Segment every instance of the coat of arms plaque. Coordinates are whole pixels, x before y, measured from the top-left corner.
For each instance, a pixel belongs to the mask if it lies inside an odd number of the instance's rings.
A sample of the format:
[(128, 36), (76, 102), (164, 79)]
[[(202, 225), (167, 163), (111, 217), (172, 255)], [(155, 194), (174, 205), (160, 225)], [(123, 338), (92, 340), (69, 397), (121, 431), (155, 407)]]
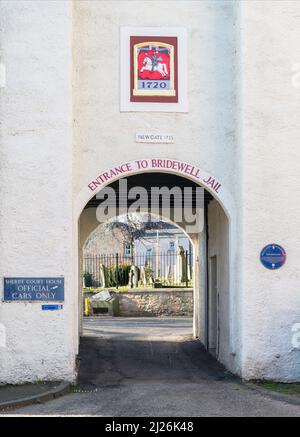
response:
[(131, 60), (130, 64), (131, 72), (131, 94), (131, 102), (159, 102), (178, 103), (178, 83), (177, 60), (177, 37), (151, 37), (131, 36), (130, 40), (131, 52)]

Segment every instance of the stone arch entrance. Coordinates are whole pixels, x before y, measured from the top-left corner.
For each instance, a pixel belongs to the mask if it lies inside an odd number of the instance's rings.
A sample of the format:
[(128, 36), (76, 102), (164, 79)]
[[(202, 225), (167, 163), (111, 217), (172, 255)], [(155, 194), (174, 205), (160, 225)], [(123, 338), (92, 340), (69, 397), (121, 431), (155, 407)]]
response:
[[(206, 203), (204, 210), (204, 228), (200, 235), (189, 235), (193, 242), (195, 253), (195, 264), (194, 269), (196, 279), (194, 293), (195, 298), (194, 325), (194, 335), (232, 371), (236, 370), (234, 360), (235, 326), (237, 322), (233, 303), (236, 298), (234, 287), (230, 273), (234, 264), (235, 226), (235, 213), (234, 206), (231, 196), (217, 179), (195, 166), (175, 160), (149, 160), (132, 161), (113, 167), (94, 178), (80, 194), (77, 200), (76, 209), (78, 220), (74, 231), (79, 234), (79, 262), (80, 260), (80, 251), (86, 238), (98, 224), (94, 209), (98, 206), (96, 196), (104, 187), (113, 186), (121, 179), (136, 180), (140, 181), (148, 178), (148, 185), (156, 181), (149, 182), (152, 174), (157, 178), (160, 174), (165, 181), (169, 178), (184, 180), (188, 184), (205, 188)], [(224, 293), (220, 303), (220, 292)], [(79, 302), (81, 302), (81, 295), (79, 291)], [(78, 282), (78, 268), (76, 274)], [(184, 223), (181, 228), (185, 229)]]

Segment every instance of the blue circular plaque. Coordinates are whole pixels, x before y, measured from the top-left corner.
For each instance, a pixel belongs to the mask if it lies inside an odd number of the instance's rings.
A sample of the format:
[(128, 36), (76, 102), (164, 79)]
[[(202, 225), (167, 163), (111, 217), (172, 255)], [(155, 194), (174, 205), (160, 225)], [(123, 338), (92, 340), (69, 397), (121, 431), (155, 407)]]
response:
[(285, 263), (287, 258), (286, 251), (280, 246), (276, 244), (270, 244), (263, 248), (261, 252), (260, 257), (261, 262), (267, 269), (274, 270), (281, 268)]

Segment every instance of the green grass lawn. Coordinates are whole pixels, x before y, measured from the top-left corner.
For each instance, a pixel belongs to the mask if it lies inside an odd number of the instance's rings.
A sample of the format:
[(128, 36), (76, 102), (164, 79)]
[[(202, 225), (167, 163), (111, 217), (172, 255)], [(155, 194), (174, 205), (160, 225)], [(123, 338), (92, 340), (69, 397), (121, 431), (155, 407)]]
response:
[[(83, 289), (83, 293), (86, 294), (95, 294), (99, 292), (104, 290), (105, 289), (114, 292), (118, 291), (119, 292), (127, 292), (128, 290), (132, 290), (127, 286), (121, 286), (117, 289), (116, 287), (100, 288), (102, 287), (96, 288), (87, 288)], [(141, 289), (147, 289), (155, 291), (155, 288), (151, 285), (147, 285), (149, 286), (144, 286), (138, 287), (137, 290), (140, 288)], [(161, 288), (172, 288), (180, 290), (180, 288), (186, 288), (184, 284), (183, 286), (177, 286), (171, 287), (173, 286), (167, 286), (169, 287), (164, 286)]]
[(260, 382), (262, 383), (257, 383), (258, 386), (264, 389), (265, 389), (279, 393), (281, 393), (291, 395), (296, 395), (300, 396), (300, 384), (298, 383), (294, 383), (289, 384), (285, 383), (267, 382)]

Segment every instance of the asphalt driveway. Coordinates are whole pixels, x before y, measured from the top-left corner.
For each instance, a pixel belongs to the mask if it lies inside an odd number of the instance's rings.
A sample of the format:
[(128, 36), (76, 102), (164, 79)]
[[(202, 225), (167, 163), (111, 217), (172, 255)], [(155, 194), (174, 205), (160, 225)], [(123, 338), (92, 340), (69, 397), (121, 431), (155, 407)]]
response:
[(192, 339), (192, 320), (187, 318), (118, 318), (98, 317), (87, 319), (84, 324), (84, 337), (81, 344), (81, 365), (78, 385), (71, 394), (43, 404), (26, 407), (12, 412), (19, 415), (64, 415), (123, 416), (241, 416), (300, 416), (300, 405), (295, 405), (272, 397), (267, 394), (262, 394), (243, 385), (223, 368), (219, 363), (206, 353), (199, 342)]

